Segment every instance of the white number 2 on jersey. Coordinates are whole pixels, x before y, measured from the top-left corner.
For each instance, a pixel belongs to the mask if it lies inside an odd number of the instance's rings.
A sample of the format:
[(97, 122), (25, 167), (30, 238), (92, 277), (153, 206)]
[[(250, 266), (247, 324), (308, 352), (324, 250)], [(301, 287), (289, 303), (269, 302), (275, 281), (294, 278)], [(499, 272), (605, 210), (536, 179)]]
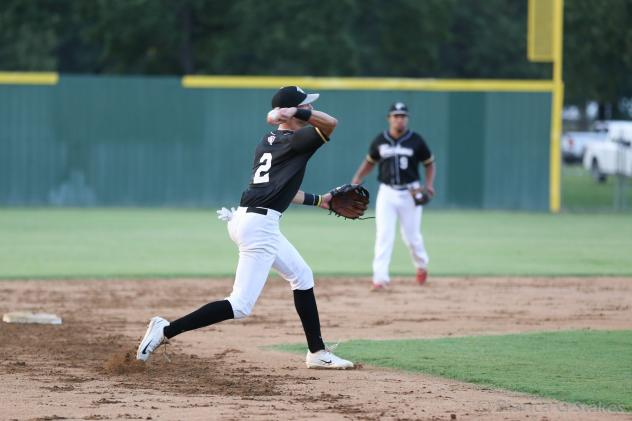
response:
[(256, 169), (253, 180), (253, 184), (265, 183), (269, 182), (269, 175), (268, 171), (270, 170), (272, 163), (272, 153), (264, 153), (261, 157), (259, 161), (261, 165)]

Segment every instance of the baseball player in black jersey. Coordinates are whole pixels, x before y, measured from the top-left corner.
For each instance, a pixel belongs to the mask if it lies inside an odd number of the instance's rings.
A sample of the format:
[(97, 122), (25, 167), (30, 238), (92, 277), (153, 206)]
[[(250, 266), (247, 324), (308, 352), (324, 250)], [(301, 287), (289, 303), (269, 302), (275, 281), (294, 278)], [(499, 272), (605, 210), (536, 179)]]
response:
[(434, 158), (424, 139), (418, 134), (408, 129), (408, 108), (403, 102), (396, 102), (389, 109), (388, 117), (389, 129), (377, 135), (371, 144), (365, 160), (360, 166), (353, 178), (352, 183), (361, 183), (377, 163), (380, 185), (376, 201), (376, 237), (373, 266), (373, 283), (372, 290), (377, 291), (385, 288), (390, 281), (389, 268), (395, 235), (395, 225), (399, 217), (402, 238), (410, 251), (416, 270), (416, 280), (420, 285), (426, 282), (429, 258), (425, 248), (420, 230), (421, 226), (422, 207), (415, 202), (414, 194), (420, 187), (419, 163), (423, 164), (425, 171), (424, 187), (428, 195), (434, 196), (434, 185), (435, 169)]
[(308, 161), (318, 148), (328, 141), (337, 124), (337, 120), (324, 112), (314, 110), (311, 104), (320, 94), (307, 94), (296, 86), (281, 88), (272, 99), (272, 111), (268, 114), (267, 123), (279, 126), (276, 130), (266, 133), (256, 147), (251, 181), (247, 189), (243, 192), (239, 208), (233, 211), (224, 208), (218, 212), (219, 218), (228, 222), (229, 236), (239, 247), (239, 259), (232, 292), (226, 299), (212, 302), (181, 318), (170, 322), (160, 317), (152, 318), (137, 351), (137, 359), (145, 361), (155, 349), (167, 340), (181, 333), (211, 325), (229, 319), (242, 319), (250, 314), (264, 286), (271, 267), (290, 283), (293, 292), (295, 307), (303, 326), (309, 349), (306, 358), (307, 368), (322, 368), (343, 369), (353, 367), (353, 363), (338, 357), (326, 348), (321, 336), (319, 317), (313, 289), (314, 283), (312, 271), (295, 248), (279, 230), (279, 218), (291, 203), (317, 206), (327, 209), (332, 194), (319, 195), (309, 194), (299, 190)]

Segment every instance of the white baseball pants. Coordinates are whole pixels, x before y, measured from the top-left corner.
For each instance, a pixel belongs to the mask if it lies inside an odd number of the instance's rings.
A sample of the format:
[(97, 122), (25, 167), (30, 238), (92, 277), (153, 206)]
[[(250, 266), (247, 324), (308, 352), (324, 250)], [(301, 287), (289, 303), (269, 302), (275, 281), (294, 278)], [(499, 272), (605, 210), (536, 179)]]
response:
[(290, 283), (292, 289), (306, 290), (314, 287), (313, 272), (296, 249), (279, 230), (279, 220), (282, 214), (272, 209), (267, 209), (267, 215), (246, 212), (246, 207), (239, 207), (228, 223), (228, 229), (230, 237), (237, 245), (239, 249), (239, 258), (232, 292), (227, 299), (231, 304), (235, 319), (244, 318), (251, 314), (253, 308), (267, 280), (271, 268), (275, 269), (280, 275)]
[(396, 222), (399, 217), (401, 235), (404, 242), (409, 249), (412, 257), (413, 263), (416, 268), (427, 268), (429, 258), (425, 248), (421, 232), (422, 206), (416, 206), (412, 196), (408, 190), (396, 190), (385, 184), (381, 184), (378, 191), (376, 202), (376, 236), (373, 266), (373, 283), (385, 285), (390, 282), (389, 267), (394, 243)]

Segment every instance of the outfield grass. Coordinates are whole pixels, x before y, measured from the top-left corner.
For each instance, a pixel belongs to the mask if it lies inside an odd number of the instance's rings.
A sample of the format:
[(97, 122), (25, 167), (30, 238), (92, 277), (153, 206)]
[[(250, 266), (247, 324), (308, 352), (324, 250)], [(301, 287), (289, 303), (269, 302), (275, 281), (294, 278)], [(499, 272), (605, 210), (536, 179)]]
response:
[[(341, 344), (337, 351), (342, 357), (368, 364), (436, 375), (473, 383), (532, 394), (570, 402), (587, 404), (614, 411), (632, 411), (632, 331), (578, 331), (450, 338), (432, 340), (352, 341)], [(305, 352), (305, 344), (297, 345), (282, 345), (274, 348), (292, 352)]]
[[(122, 209), (7, 209), (0, 209), (0, 278), (29, 277), (97, 277), (214, 276), (233, 275), (237, 260), (237, 249), (228, 237), (225, 224), (216, 219), (214, 210)], [(424, 214), (423, 231), (431, 259), (430, 271), (434, 275), (632, 275), (632, 217), (624, 214), (538, 214), (499, 212), (470, 212), (431, 210)], [(289, 209), (282, 219), (282, 230), (295, 245), (318, 275), (370, 275), (374, 236), (374, 220), (348, 221), (329, 216), (323, 210)], [(394, 275), (412, 275), (413, 269), (408, 252), (398, 238), (391, 268)]]
[[(561, 188), (562, 194), (562, 205), (564, 209), (573, 211), (602, 210), (614, 210), (614, 199), (617, 181), (615, 177), (609, 176), (605, 183), (598, 183), (593, 180), (589, 172), (580, 165), (563, 165), (562, 170)], [(632, 180), (627, 179), (625, 199), (628, 206), (624, 209), (628, 212), (632, 211)]]

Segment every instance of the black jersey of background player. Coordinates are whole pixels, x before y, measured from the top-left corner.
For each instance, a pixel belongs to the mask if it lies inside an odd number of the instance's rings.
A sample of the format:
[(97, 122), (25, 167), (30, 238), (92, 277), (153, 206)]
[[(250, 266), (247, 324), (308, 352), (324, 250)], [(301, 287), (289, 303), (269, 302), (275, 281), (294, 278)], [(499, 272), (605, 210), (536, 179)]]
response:
[(430, 164), (434, 159), (431, 152), (423, 138), (418, 134), (408, 129), (402, 136), (397, 139), (391, 137), (387, 130), (381, 133), (372, 141), (367, 158), (370, 163), (379, 163), (379, 167), (378, 180), (382, 183), (392, 185), (405, 185), (419, 180), (418, 164), (421, 162), (425, 165)]
[(281, 212), (285, 211), (300, 188), (308, 160), (320, 146), (327, 142), (328, 138), (317, 128), (311, 126), (307, 126), (295, 132), (288, 130), (277, 130), (270, 132), (264, 136), (256, 148), (251, 182), (241, 197), (240, 206), (249, 207), (261, 207), (273, 209)]

